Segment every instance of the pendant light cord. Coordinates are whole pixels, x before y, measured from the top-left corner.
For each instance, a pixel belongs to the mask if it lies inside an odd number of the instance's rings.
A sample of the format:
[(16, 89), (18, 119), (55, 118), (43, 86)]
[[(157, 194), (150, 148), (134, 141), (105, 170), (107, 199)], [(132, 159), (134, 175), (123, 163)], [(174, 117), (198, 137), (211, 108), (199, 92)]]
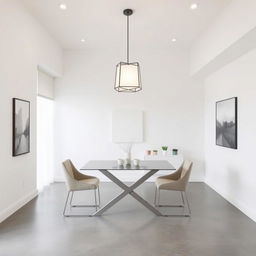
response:
[(127, 63), (129, 63), (129, 16), (127, 16)]

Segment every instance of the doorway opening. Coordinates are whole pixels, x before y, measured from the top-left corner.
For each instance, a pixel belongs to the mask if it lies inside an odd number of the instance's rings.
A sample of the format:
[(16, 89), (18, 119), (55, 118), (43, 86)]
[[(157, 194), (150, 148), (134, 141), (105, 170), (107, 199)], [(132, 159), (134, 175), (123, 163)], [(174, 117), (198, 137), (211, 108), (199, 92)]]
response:
[(37, 187), (38, 191), (42, 191), (44, 187), (48, 185), (53, 182), (54, 178), (53, 158), (54, 152), (54, 141), (53, 143), (54, 135), (54, 99), (53, 95), (54, 87), (54, 78), (44, 72), (38, 70), (38, 85), (37, 108)]

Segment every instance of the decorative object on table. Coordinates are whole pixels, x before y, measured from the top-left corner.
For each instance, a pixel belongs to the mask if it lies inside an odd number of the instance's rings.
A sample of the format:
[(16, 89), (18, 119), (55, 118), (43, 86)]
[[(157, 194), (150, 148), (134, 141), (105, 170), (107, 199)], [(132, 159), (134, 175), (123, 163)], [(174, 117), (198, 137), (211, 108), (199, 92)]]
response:
[(237, 97), (227, 99), (216, 102), (216, 145), (229, 148), (236, 149), (237, 149)]
[(168, 146), (162, 146), (162, 152), (165, 157), (167, 154)]
[(140, 71), (140, 67), (138, 62), (135, 62), (131, 63), (129, 59), (129, 16), (133, 15), (133, 10), (129, 9), (124, 9), (123, 13), (127, 18), (127, 61), (118, 63), (116, 67), (115, 82), (115, 84), (114, 89), (119, 92), (137, 92), (141, 90), (142, 90), (141, 79)]
[(146, 155), (151, 155), (151, 150), (146, 150)]
[(172, 152), (173, 155), (178, 155), (178, 149), (173, 149)]
[(152, 153), (152, 155), (157, 155), (158, 154), (158, 150), (153, 150)]
[(131, 165), (131, 159), (130, 158), (126, 158), (125, 160), (124, 158), (124, 165), (127, 166)]
[(139, 166), (140, 162), (140, 160), (138, 159), (134, 159), (133, 162), (134, 166)]
[(15, 156), (25, 154), (30, 152), (30, 102), (28, 101), (16, 98), (13, 98), (13, 142), (12, 155)]
[(124, 164), (124, 160), (122, 159), (118, 159), (117, 162), (118, 166), (123, 166)]

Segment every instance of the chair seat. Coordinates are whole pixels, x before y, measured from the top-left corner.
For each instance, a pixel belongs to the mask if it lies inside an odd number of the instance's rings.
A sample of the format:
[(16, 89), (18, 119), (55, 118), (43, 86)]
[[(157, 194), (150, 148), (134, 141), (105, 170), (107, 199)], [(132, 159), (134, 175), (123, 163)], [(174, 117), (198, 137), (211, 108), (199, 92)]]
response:
[(165, 190), (184, 191), (182, 190), (184, 190), (180, 185), (180, 183), (176, 180), (169, 179), (165, 178), (158, 177), (155, 182), (156, 185), (158, 189)]
[(163, 185), (169, 184), (175, 181), (173, 180), (160, 177), (158, 177), (155, 182), (157, 187), (160, 188), (162, 188)]
[(71, 190), (90, 190), (95, 189), (99, 186), (99, 182), (100, 182), (98, 178), (94, 177), (91, 177), (91, 178), (79, 180), (80, 181), (75, 182), (74, 186), (72, 186)]

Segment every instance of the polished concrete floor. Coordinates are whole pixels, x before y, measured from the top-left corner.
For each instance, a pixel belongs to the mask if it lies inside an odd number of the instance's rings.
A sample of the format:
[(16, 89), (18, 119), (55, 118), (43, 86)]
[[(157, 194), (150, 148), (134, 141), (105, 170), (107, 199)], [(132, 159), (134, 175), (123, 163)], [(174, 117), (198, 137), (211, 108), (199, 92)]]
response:
[[(108, 256), (173, 256), (251, 256), (256, 255), (256, 224), (203, 183), (191, 183), (188, 190), (188, 197), (191, 204), (192, 214), (191, 218), (171, 217), (157, 217), (132, 198), (129, 195), (112, 208), (101, 217), (77, 218), (65, 218), (61, 215), (66, 193), (65, 186), (61, 183), (56, 183), (46, 188), (39, 196), (17, 212), (0, 225), (0, 256), (17, 256), (21, 255), (32, 256), (42, 255), (46, 256), (78, 256), (82, 255), (89, 256), (97, 256), (101, 255)], [(103, 183), (101, 187), (102, 203), (104, 204), (120, 191), (113, 183)], [(154, 187), (153, 183), (146, 183), (137, 192), (148, 200), (153, 202)], [(74, 196), (74, 202), (81, 202), (93, 198), (93, 192), (79, 193)], [(163, 204), (170, 200), (177, 203), (180, 199), (178, 194), (162, 193)], [(72, 209), (72, 213), (78, 213), (79, 209)], [(89, 209), (81, 210), (88, 213)], [(168, 209), (169, 212), (175, 209)]]

